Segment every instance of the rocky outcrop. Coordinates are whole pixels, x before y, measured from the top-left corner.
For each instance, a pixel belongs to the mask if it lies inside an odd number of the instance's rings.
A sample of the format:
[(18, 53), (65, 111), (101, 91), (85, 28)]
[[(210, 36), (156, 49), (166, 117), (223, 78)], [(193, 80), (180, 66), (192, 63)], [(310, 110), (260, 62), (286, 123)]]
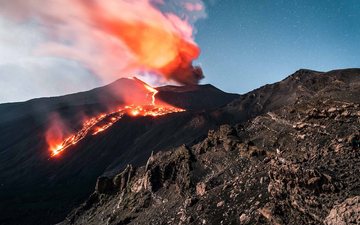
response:
[(324, 222), (325, 225), (339, 225), (356, 224), (360, 224), (360, 199), (359, 195), (354, 197), (346, 199), (344, 202), (334, 206), (331, 210), (329, 214), (326, 218)]
[[(269, 174), (270, 182), (268, 186), (268, 190), (270, 197), (270, 206), (274, 209), (276, 208), (278, 212), (276, 211), (278, 224), (287, 224), (290, 222), (295, 223), (300, 221), (295, 217), (301, 214), (301, 219), (305, 224), (317, 223), (321, 223), (323, 215), (323, 211), (318, 209), (323, 207), (323, 202), (326, 195), (335, 195), (339, 190), (343, 188), (342, 184), (338, 182), (330, 175), (322, 172), (315, 168), (306, 168), (300, 163), (295, 163), (289, 162), (284, 159), (275, 158), (271, 163)], [(280, 219), (280, 210), (286, 214), (287, 218)]]
[(101, 194), (108, 194), (120, 191), (123, 191), (128, 185), (132, 177), (134, 176), (135, 170), (132, 165), (127, 165), (127, 166), (124, 171), (112, 178), (106, 177), (99, 177), (96, 184), (95, 189), (96, 193)]
[(138, 179), (132, 187), (132, 191), (139, 192), (143, 190), (147, 190), (151, 192), (157, 192), (160, 188), (167, 187), (171, 185), (175, 185), (176, 189), (180, 194), (192, 187), (192, 183), (190, 175), (192, 159), (191, 154), (189, 150), (186, 146), (182, 146), (173, 152), (169, 154), (161, 155), (156, 156), (158, 157), (151, 156), (146, 164), (145, 169), (143, 176)]

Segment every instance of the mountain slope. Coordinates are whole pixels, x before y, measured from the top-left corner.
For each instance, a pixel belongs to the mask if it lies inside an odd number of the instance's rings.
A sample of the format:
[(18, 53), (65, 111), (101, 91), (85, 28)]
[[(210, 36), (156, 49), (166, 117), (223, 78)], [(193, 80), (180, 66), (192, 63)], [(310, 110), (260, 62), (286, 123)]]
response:
[[(56, 112), (61, 115), (73, 129), (79, 126), (81, 115), (96, 115), (111, 106), (123, 103), (125, 99), (113, 97), (114, 90), (126, 89), (126, 94), (138, 93), (138, 84), (131, 80), (120, 80), (109, 86), (83, 93), (56, 98), (32, 100), (28, 102), (0, 105), (0, 115), (4, 115), (0, 121), (0, 129), (3, 134), (0, 138), (0, 177), (2, 181), (0, 188), (0, 223), (9, 224), (51, 224), (61, 221), (70, 210), (80, 204), (93, 192), (97, 177), (102, 176), (97, 183), (97, 193), (93, 194), (83, 207), (69, 216), (70, 220), (64, 223), (90, 224), (103, 223), (111, 218), (109, 223), (135, 223), (156, 218), (155, 224), (173, 218), (173, 213), (183, 213), (178, 204), (189, 197), (193, 196), (198, 182), (205, 182), (205, 189), (215, 187), (226, 180), (230, 181), (236, 178), (231, 176), (238, 174), (241, 178), (237, 178), (240, 182), (244, 182), (259, 172), (263, 176), (269, 166), (261, 161), (239, 155), (240, 148), (246, 148), (245, 152), (252, 151), (251, 155), (259, 155), (264, 158), (263, 154), (269, 152), (269, 158), (276, 148), (283, 145), (287, 148), (297, 148), (285, 140), (292, 140), (287, 135), (293, 131), (281, 126), (288, 116), (288, 112), (295, 110), (298, 104), (311, 104), (318, 108), (322, 106), (312, 103), (329, 99), (342, 102), (358, 103), (360, 86), (359, 77), (360, 69), (350, 69), (325, 73), (306, 70), (301, 70), (280, 82), (265, 86), (241, 96), (225, 93), (209, 85), (181, 87), (159, 87), (158, 98), (171, 104), (187, 109), (187, 111), (156, 118), (146, 117), (140, 118), (124, 117), (105, 132), (95, 137), (89, 137), (68, 150), (58, 160), (50, 160), (43, 134), (44, 134), (50, 113)], [(210, 198), (202, 204), (203, 208), (210, 207), (204, 214), (208, 223), (228, 211), (220, 211), (222, 203), (215, 207), (209, 203), (218, 199)], [(143, 188), (138, 192), (129, 191), (129, 187), (150, 171), (155, 174), (148, 182), (154, 189), (140, 185), (134, 185)], [(232, 128), (207, 135), (209, 130), (217, 130), (221, 124), (234, 124), (242, 123), (229, 133), (230, 139), (220, 133)], [(256, 121), (263, 117), (276, 120), (271, 127), (259, 126)], [(148, 170), (140, 167), (145, 165), (150, 155), (159, 153), (154, 157), (154, 167), (148, 165)], [(132, 164), (133, 169), (118, 176), (120, 180), (112, 184), (112, 178), (126, 169), (128, 164)], [(239, 211), (233, 211), (228, 221), (237, 221)], [(263, 179), (263, 184), (256, 193), (269, 196), (263, 189), (267, 187)], [(286, 108), (283, 117), (273, 116), (267, 112), (279, 112)], [(265, 133), (274, 126), (285, 133)], [(163, 209), (163, 216), (158, 217), (158, 203)], [(239, 138), (243, 139), (243, 147), (237, 146)], [(170, 204), (160, 204), (158, 196)], [(197, 150), (197, 145), (204, 145), (205, 150)], [(119, 203), (122, 195), (128, 201)], [(235, 199), (233, 205), (240, 205), (239, 199)], [(248, 121), (255, 121), (255, 125), (246, 125)], [(250, 130), (242, 136), (241, 129)], [(263, 137), (253, 138), (258, 134), (263, 133)], [(133, 87), (130, 92), (125, 88), (129, 86)], [(320, 139), (314, 140), (314, 144), (320, 143)], [(200, 192), (204, 188), (201, 184), (198, 188)], [(219, 187), (215, 193), (223, 193)], [(146, 207), (138, 205), (142, 200)], [(118, 211), (116, 200), (122, 210)], [(278, 144), (273, 139), (282, 139)], [(126, 183), (127, 188), (119, 190)], [(248, 205), (243, 205), (239, 208), (245, 209)], [(142, 212), (141, 219), (136, 212)], [(248, 174), (240, 175), (240, 170)], [(250, 192), (244, 196), (251, 196)], [(195, 201), (202, 200), (197, 197)]]
[[(51, 115), (55, 113), (61, 116), (67, 125), (72, 129), (76, 130), (81, 126), (84, 115), (91, 117), (125, 103), (130, 95), (132, 101), (150, 101), (144, 98), (146, 94), (143, 84), (135, 80), (121, 79), (112, 84), (86, 92), (59, 97), (37, 99), (26, 102), (0, 105), (0, 130), (2, 134), (0, 138), (0, 176), (1, 180), (0, 193), (0, 223), (11, 224), (51, 224), (60, 221), (75, 206), (84, 200), (92, 191), (97, 179), (116, 158), (120, 158), (124, 163), (140, 163), (147, 158), (151, 151), (155, 151), (188, 141), (194, 137), (204, 135), (210, 127), (215, 125), (216, 121), (197, 127), (181, 127), (190, 121), (197, 112), (194, 108), (205, 110), (209, 108), (215, 108), (226, 104), (238, 96), (225, 93), (215, 88), (207, 86), (192, 87), (191, 93), (184, 92), (184, 97), (191, 99), (200, 94), (210, 92), (213, 97), (219, 99), (213, 105), (196, 100), (196, 105), (189, 104), (184, 107), (188, 112), (155, 118), (147, 117), (134, 118), (126, 116), (105, 132), (96, 136), (89, 136), (75, 146), (71, 147), (58, 158), (50, 158), (48, 148), (44, 135), (48, 126)], [(151, 141), (152, 137), (164, 132), (162, 141), (157, 142)], [(166, 92), (171, 96), (172, 91), (175, 87), (169, 87)], [(167, 100), (172, 105), (170, 96)], [(179, 135), (173, 135), (176, 131)]]
[(228, 105), (209, 114), (227, 114), (236, 121), (248, 116), (249, 120), (236, 125), (224, 125), (219, 128), (209, 132), (206, 138), (193, 144), (188, 144), (152, 155), (141, 167), (130, 165), (120, 172), (112, 176), (106, 175), (98, 179), (95, 191), (84, 204), (72, 212), (62, 224), (260, 224), (339, 224), (359, 221), (358, 202), (360, 180), (354, 170), (359, 165), (360, 133), (360, 70), (353, 69), (323, 73), (301, 70), (281, 82), (263, 87), (239, 98)]

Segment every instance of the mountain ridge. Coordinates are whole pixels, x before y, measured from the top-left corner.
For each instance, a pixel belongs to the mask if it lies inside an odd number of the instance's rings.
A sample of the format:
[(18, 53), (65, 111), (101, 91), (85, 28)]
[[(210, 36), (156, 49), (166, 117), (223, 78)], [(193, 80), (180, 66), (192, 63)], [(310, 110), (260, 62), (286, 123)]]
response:
[[(209, 132), (205, 138), (190, 145), (184, 145), (174, 149), (151, 154), (146, 163), (141, 166), (128, 165), (116, 174), (99, 177), (95, 190), (88, 200), (70, 214), (61, 224), (168, 224), (320, 224), (330, 225), (356, 223), (360, 221), (359, 180), (356, 173), (350, 171), (359, 164), (360, 132), (357, 128), (360, 124), (360, 70), (334, 70), (328, 73), (319, 73), (307, 70), (301, 70), (278, 83), (260, 88), (242, 96), (224, 107), (222, 111), (241, 112), (244, 106), (248, 106), (248, 98), (252, 96), (253, 105), (261, 105), (252, 111), (253, 118), (245, 113), (241, 115), (246, 119), (237, 124), (223, 125)], [(278, 99), (277, 93), (289, 94), (282, 89), (283, 84), (293, 87), (294, 94), (274, 104), (268, 103), (269, 99)], [(298, 86), (303, 83), (306, 87)]]
[[(209, 159), (214, 160), (214, 165), (222, 167), (216, 159), (223, 157), (232, 165), (237, 165), (235, 159), (242, 163), (248, 159), (235, 154), (226, 155), (229, 149), (238, 147), (233, 145), (233, 135), (239, 137), (239, 131), (250, 121), (255, 121), (255, 129), (259, 128), (256, 121), (265, 116), (265, 123), (270, 118), (286, 123), (285, 118), (272, 117), (268, 113), (291, 107), (318, 99), (346, 100), (358, 104), (360, 94), (359, 69), (333, 71), (326, 73), (300, 70), (282, 81), (261, 87), (243, 95), (236, 95), (219, 92), (209, 84), (192, 92), (191, 88), (184, 92), (168, 93), (173, 87), (168, 87), (158, 94), (161, 99), (161, 93), (166, 93), (162, 99), (179, 107), (184, 106), (188, 111), (159, 118), (137, 118), (125, 117), (108, 130), (96, 138), (88, 138), (78, 145), (64, 153), (63, 160), (48, 162), (48, 156), (44, 150), (45, 143), (41, 141), (46, 123), (43, 115), (32, 114), (13, 123), (0, 122), (0, 128), (5, 134), (0, 139), (0, 164), (4, 186), (0, 186), (0, 209), (6, 217), (0, 218), (0, 223), (15, 224), (47, 224), (56, 223), (64, 219), (65, 215), (91, 195), (89, 202), (93, 198), (104, 197), (102, 201), (111, 203), (114, 194), (98, 193), (93, 197), (92, 193), (98, 177), (112, 177), (119, 174), (131, 163), (133, 168), (142, 168), (153, 154), (155, 158), (170, 157), (170, 162), (179, 160), (174, 152), (179, 152), (182, 164), (186, 169), (188, 160), (195, 156), (203, 158), (192, 148), (199, 143), (209, 147)], [(99, 110), (96, 105), (79, 107), (57, 107), (61, 115), (69, 116), (68, 121), (76, 121), (77, 116), (71, 112), (87, 109), (90, 113), (96, 114)], [(86, 210), (82, 207), (79, 215), (73, 212), (64, 223), (79, 223), (91, 224)], [(255, 155), (263, 153), (258, 141), (246, 137), (246, 155), (249, 148)], [(154, 192), (138, 192), (144, 194), (146, 202), (154, 203), (155, 199), (151, 195), (160, 191), (166, 192), (161, 181), (153, 184), (161, 186)], [(202, 180), (200, 175), (206, 173), (206, 169), (197, 170), (195, 166), (185, 172)], [(161, 170), (167, 168), (172, 171), (173, 164), (161, 160), (157, 162)], [(126, 221), (135, 223), (137, 219), (121, 218), (116, 214), (112, 223)], [(196, 188), (191, 180), (186, 192), (193, 195)], [(88, 205), (90, 210), (103, 209), (96, 200), (94, 205)], [(213, 149), (213, 141), (221, 143), (220, 151)], [(231, 218), (237, 223), (240, 215), (236, 212)], [(112, 183), (112, 178), (104, 180), (105, 188)], [(217, 131), (222, 124), (228, 124), (231, 128), (223, 128)], [(259, 166), (259, 162), (252, 162), (248, 165)], [(168, 187), (173, 188), (173, 182), (170, 178)], [(154, 178), (159, 179), (153, 167)], [(200, 101), (206, 96), (210, 101)], [(237, 130), (236, 134), (226, 129)], [(213, 131), (217, 137), (212, 140)], [(178, 183), (187, 182), (187, 178)], [(101, 185), (98, 180), (97, 190)], [(18, 141), (10, 143), (9, 139)], [(101, 216), (97, 219), (108, 219)], [(91, 161), (91, 168), (87, 165)], [(190, 205), (194, 204), (190, 198)], [(29, 193), (23, 194), (26, 189)], [(27, 173), (31, 170), (31, 176)]]

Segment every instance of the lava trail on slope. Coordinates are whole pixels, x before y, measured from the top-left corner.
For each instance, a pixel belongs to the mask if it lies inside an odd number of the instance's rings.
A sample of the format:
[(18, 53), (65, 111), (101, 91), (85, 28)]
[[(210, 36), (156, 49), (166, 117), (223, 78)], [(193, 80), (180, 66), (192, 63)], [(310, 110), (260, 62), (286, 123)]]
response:
[[(94, 136), (106, 130), (118, 121), (125, 115), (136, 117), (145, 116), (150, 116), (155, 117), (165, 115), (171, 113), (182, 112), (186, 110), (179, 108), (162, 103), (156, 103), (156, 94), (159, 92), (154, 88), (141, 81), (136, 78), (135, 79), (143, 84), (148, 93), (147, 95), (151, 95), (151, 102), (148, 104), (140, 104), (142, 105), (131, 104), (120, 107), (115, 111), (108, 113), (103, 113), (95, 117), (90, 118), (83, 123), (82, 128), (78, 131), (68, 136), (60, 141), (57, 137), (57, 139), (47, 138), (49, 149), (52, 157), (58, 156), (68, 148), (73, 145), (75, 145), (86, 137), (90, 135)], [(47, 136), (54, 136), (54, 134), (49, 134), (49, 131)]]

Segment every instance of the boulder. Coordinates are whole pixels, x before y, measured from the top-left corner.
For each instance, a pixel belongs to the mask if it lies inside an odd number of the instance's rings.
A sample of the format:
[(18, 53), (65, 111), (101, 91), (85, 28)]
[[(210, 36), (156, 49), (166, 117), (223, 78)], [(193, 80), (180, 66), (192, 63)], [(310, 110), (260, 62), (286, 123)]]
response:
[(360, 196), (354, 196), (356, 197), (349, 198), (347, 199), (343, 202), (334, 206), (331, 210), (329, 214), (326, 218), (324, 222), (324, 224), (329, 225), (339, 225), (356, 224), (360, 224)]

